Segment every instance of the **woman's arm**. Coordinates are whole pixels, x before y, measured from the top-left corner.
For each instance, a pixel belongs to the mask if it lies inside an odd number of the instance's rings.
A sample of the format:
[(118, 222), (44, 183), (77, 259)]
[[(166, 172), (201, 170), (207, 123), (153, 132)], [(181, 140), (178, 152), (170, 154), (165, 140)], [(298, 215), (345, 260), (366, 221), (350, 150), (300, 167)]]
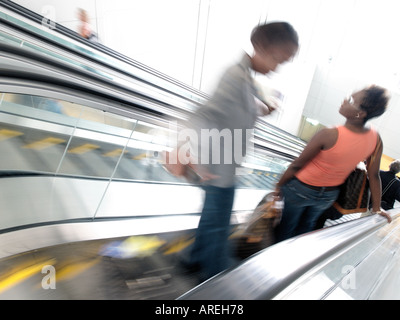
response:
[[(389, 214), (383, 210), (381, 210), (381, 195), (382, 191), (381, 186), (381, 181), (379, 173), (380, 167), (380, 160), (382, 155), (383, 147), (382, 142), (376, 151), (376, 155), (371, 164), (369, 165), (368, 170), (369, 187), (371, 192), (372, 208), (373, 213), (378, 213), (383, 216), (386, 217), (389, 223), (391, 222), (391, 218)], [(382, 139), (379, 137), (378, 135), (378, 139)]]
[(336, 128), (332, 128), (330, 129), (323, 129), (314, 135), (298, 158), (294, 160), (282, 176), (276, 186), (276, 195), (280, 195), (280, 188), (290, 180), (301, 169), (310, 161), (322, 150), (326, 150), (332, 147), (337, 141), (338, 133)]

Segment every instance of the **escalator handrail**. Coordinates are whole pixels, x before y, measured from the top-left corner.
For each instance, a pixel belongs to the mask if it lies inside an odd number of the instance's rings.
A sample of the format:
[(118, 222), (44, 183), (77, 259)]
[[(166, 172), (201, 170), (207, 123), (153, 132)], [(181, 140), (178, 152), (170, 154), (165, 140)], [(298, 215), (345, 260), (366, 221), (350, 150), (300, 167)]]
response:
[[(16, 79), (22, 79), (25, 77), (33, 83), (37, 83), (48, 84), (49, 87), (59, 86), (75, 92), (79, 90), (86, 95), (92, 94), (99, 95), (110, 100), (116, 100), (115, 95), (110, 97), (110, 93), (118, 89), (121, 91), (121, 88), (115, 88), (114, 83), (109, 83), (103, 79), (96, 83), (107, 85), (114, 90), (103, 90), (96, 92), (92, 92), (94, 87), (96, 91), (101, 89), (100, 85), (89, 87), (89, 81), (84, 82), (85, 88), (78, 88), (76, 81), (72, 82), (68, 82), (61, 78), (55, 79), (46, 79), (43, 74), (31, 75), (33, 74), (25, 74), (20, 71), (15, 74)], [(22, 52), (10, 45), (0, 44), (2, 54), (7, 53), (14, 54), (23, 59), (29, 59), (33, 61), (38, 61), (49, 66), (53, 65), (56, 68), (61, 68), (76, 76), (77, 74), (76, 70), (71, 70), (66, 66), (58, 65), (57, 61), (52, 61), (48, 58), (37, 56), (32, 53)], [(161, 108), (156, 112), (148, 108), (142, 110), (149, 114), (154, 113), (154, 115), (165, 116), (170, 119), (180, 119), (176, 117), (180, 113), (182, 118), (188, 117), (189, 113), (174, 107), (175, 106), (161, 105), (158, 100), (151, 101), (151, 98), (144, 96), (138, 95), (137, 99), (145, 99), (154, 104), (159, 105)], [(303, 146), (289, 146), (273, 142), (274, 145), (276, 145), (284, 149), (288, 149), (288, 152), (280, 152), (281, 155), (293, 159), (293, 152), (298, 153), (298, 149)], [(129, 107), (129, 105), (137, 109), (137, 105), (132, 105), (132, 103), (125, 100), (120, 100)], [(262, 136), (256, 138), (269, 144), (270, 144), (273, 143)], [(279, 133), (278, 138), (281, 140), (286, 141), (285, 136)], [(11, 77), (9, 78), (0, 78), (4, 80), (13, 82)], [(87, 77), (86, 73), (82, 73), (82, 77)], [(134, 93), (132, 92), (130, 100), (134, 97)], [(27, 82), (25, 86), (26, 88), (29, 84)], [(294, 150), (293, 147), (297, 147)]]
[[(309, 271), (341, 252), (355, 245), (370, 235), (387, 225), (387, 221), (384, 217), (375, 215), (358, 219), (296, 237), (277, 244), (266, 249), (244, 261), (238, 266), (232, 269), (224, 271), (178, 298), (182, 300), (196, 300), (200, 299), (215, 300), (223, 299), (228, 300), (267, 300), (272, 299), (289, 285)], [(391, 214), (393, 221), (400, 217), (400, 209), (391, 209)]]
[[(120, 99), (111, 93), (117, 92), (126, 94), (143, 99), (164, 107), (163, 115), (169, 116), (168, 109), (173, 115), (178, 111), (183, 114), (187, 113), (187, 110), (180, 109), (147, 95), (142, 94), (136, 91), (129, 90), (128, 88), (120, 86), (105, 78), (100, 76), (96, 77), (85, 70), (77, 70), (54, 59), (36, 54), (32, 52), (28, 52), (7, 44), (0, 43), (0, 51), (2, 55), (10, 54), (10, 56), (15, 56), (25, 61), (33, 61), (38, 62), (47, 67), (58, 71), (62, 70), (75, 77), (80, 77), (80, 79), (85, 79), (85, 83), (78, 84), (73, 77), (70, 81), (66, 81), (60, 77), (56, 78), (52, 77), (48, 77), (43, 74), (38, 72), (34, 73), (26, 71), (2, 70), (3, 75), (5, 73), (9, 78), (23, 79), (36, 82), (48, 83), (52, 85), (57, 85), (73, 89), (79, 89), (89, 94), (93, 94), (114, 100), (119, 100), (127, 106), (138, 108), (139, 106), (130, 102), (125, 98)], [(155, 110), (148, 109), (147, 111), (152, 111), (160, 116), (160, 112), (155, 112)], [(104, 87), (107, 87), (111, 90), (104, 90)]]
[[(195, 95), (206, 100), (208, 98), (205, 93), (156, 70), (143, 64), (99, 43), (95, 43), (83, 38), (79, 34), (68, 28), (52, 20), (52, 29), (62, 35), (74, 40), (82, 45), (79, 49), (75, 44), (67, 45), (61, 45), (56, 39), (56, 37), (49, 34), (47, 36), (43, 35), (43, 29), (41, 34), (33, 33), (32, 30), (25, 28), (23, 24), (18, 24), (18, 20), (12, 21), (0, 19), (4, 23), (10, 24), (14, 27), (34, 35), (47, 43), (64, 49), (73, 52), (90, 60), (94, 60), (98, 63), (102, 63), (107, 65), (107, 67), (113, 68), (115, 64), (115, 61), (109, 60), (101, 61), (103, 60), (96, 59), (92, 56), (84, 53), (88, 47), (99, 51), (107, 56), (107, 58), (111, 58), (133, 67), (144, 71), (150, 75), (174, 85), (178, 88), (189, 93), (191, 95)], [(11, 1), (5, 0), (0, 0), (0, 5), (17, 14), (32, 21), (37, 24), (42, 24), (43, 19), (47, 19), (45, 17)], [(118, 72), (125, 72), (123, 68), (118, 68)]]
[[(281, 139), (283, 138), (293, 144), (297, 144), (300, 149), (304, 149), (304, 142), (297, 137), (288, 133), (281, 129), (270, 124), (262, 119), (257, 120), (257, 128), (265, 132), (265, 128), (271, 130), (279, 135)], [(0, 5), (6, 3), (8, 8), (20, 13), (22, 12), (24, 16), (30, 16), (31, 19), (37, 22), (42, 21), (43, 17), (27, 9), (8, 1), (0, 1)], [(110, 52), (105, 52), (108, 54), (117, 59), (123, 60), (123, 62), (127, 63), (135, 67), (143, 68), (143, 66), (139, 66), (138, 62), (121, 55), (111, 49), (107, 48)], [(177, 84), (184, 90), (188, 91), (187, 96), (194, 94), (202, 97), (202, 99), (206, 100), (210, 97), (204, 93), (182, 83)], [(84, 39), (81, 39), (76, 33), (62, 26), (59, 27), (61, 31), (69, 36), (74, 38), (78, 38), (80, 42), (83, 42), (86, 46), (89, 42)], [(155, 70), (149, 68), (144, 71), (149, 72), (154, 74)], [(164, 75), (167, 81), (177, 81), (173, 79)], [(54, 45), (60, 46), (55, 41), (51, 41), (53, 46)], [(120, 69), (116, 71), (124, 73), (124, 71)], [(102, 61), (96, 60), (96, 63), (102, 63)], [(114, 67), (107, 63), (107, 67)], [(74, 51), (75, 54), (80, 54), (82, 53)], [(183, 96), (181, 97), (186, 99), (188, 98)], [(176, 92), (172, 92), (173, 94), (177, 94)], [(48, 38), (46, 41), (50, 41)], [(91, 42), (90, 45), (94, 45)], [(159, 76), (159, 72), (158, 74), (155, 76)], [(93, 74), (88, 76), (94, 76)], [(120, 58), (123, 57), (124, 59)]]
[[(89, 99), (93, 100), (95, 96), (91, 96), (88, 91), (78, 91), (77, 88), (68, 88), (68, 86), (62, 87), (62, 92), (58, 86), (53, 83), (45, 82), (43, 78), (42, 82), (4, 77), (0, 77), (0, 83), (6, 91), (13, 93), (21, 93), (28, 94), (30, 86), (36, 90), (48, 90), (51, 92), (51, 97), (55, 98), (57, 96), (57, 92), (61, 92), (64, 94), (69, 93), (74, 96), (85, 96)], [(266, 137), (254, 135), (254, 145), (257, 150), (263, 150), (285, 159), (293, 160), (298, 156), (299, 152), (297, 148), (294, 148), (285, 144), (281, 144), (277, 141), (267, 140)], [(167, 110), (165, 109), (159, 109), (159, 113), (157, 114), (152, 110), (148, 109), (138, 110), (132, 110), (128, 112), (137, 119), (168, 128), (168, 119), (174, 119), (174, 114), (170, 113), (167, 114), (168, 117), (163, 119), (160, 112)], [(113, 105), (112, 100), (102, 100), (102, 103), (107, 103), (107, 107), (119, 108), (119, 105)], [(13, 90), (7, 90), (7, 86), (13, 87)], [(124, 112), (119, 114), (123, 116)], [(18, 89), (19, 86), (23, 89)]]
[(301, 149), (302, 149), (306, 146), (306, 142), (297, 136), (293, 135), (282, 129), (278, 127), (272, 125), (262, 118), (257, 118), (256, 128), (264, 132), (271, 134), (271, 133), (267, 131), (272, 131), (274, 136), (276, 136), (282, 138), (290, 143), (294, 145), (296, 145)]

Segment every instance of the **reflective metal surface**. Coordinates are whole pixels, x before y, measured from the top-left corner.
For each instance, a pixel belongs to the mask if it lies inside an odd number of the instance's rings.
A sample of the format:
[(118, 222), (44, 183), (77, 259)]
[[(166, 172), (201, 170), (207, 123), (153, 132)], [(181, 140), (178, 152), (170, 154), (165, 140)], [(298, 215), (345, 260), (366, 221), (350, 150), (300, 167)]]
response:
[[(110, 183), (106, 180), (92, 179), (83, 179), (62, 177), (25, 176), (17, 177), (9, 178), (0, 178), (1, 197), (0, 208), (2, 213), (1, 222), (1, 231), (19, 227), (26, 227), (37, 223), (73, 221), (79, 219), (109, 218), (156, 216), (194, 214), (199, 214), (201, 210), (203, 193), (199, 187), (176, 184), (134, 182), (114, 181)], [(251, 211), (264, 196), (265, 190), (241, 189), (237, 192), (233, 211)]]
[(393, 268), (399, 264), (400, 217), (400, 209), (393, 209), (392, 215), (395, 219), (391, 224), (387, 223), (386, 219), (380, 216), (371, 216), (359, 219), (287, 240), (270, 247), (246, 260), (234, 269), (225, 271), (183, 295), (180, 299), (228, 300), (245, 299), (400, 299), (400, 292), (390, 285), (385, 289), (390, 280), (398, 284), (400, 273)]
[[(152, 300), (156, 299), (171, 300), (195, 286), (197, 282), (196, 277), (190, 274), (186, 274), (176, 262), (176, 254), (193, 241), (194, 230), (183, 230), (168, 232), (175, 229), (167, 223), (167, 219), (161, 219), (149, 219), (147, 224), (139, 220), (135, 225), (126, 220), (126, 225), (105, 222), (95, 223), (92, 228), (83, 228), (78, 224), (76, 229), (60, 226), (50, 228), (32, 229), (32, 234), (42, 240), (45, 247), (9, 257), (0, 259), (0, 300), (14, 299), (21, 300), (63, 300), (67, 299), (98, 300)], [(115, 238), (109, 238), (97, 240), (100, 234), (116, 235), (116, 232), (104, 232), (103, 228), (111, 230), (119, 230), (129, 235)], [(44, 234), (50, 239), (57, 234), (64, 234), (64, 239), (56, 238), (60, 245), (48, 246)], [(177, 228), (184, 228), (190, 226), (187, 219), (175, 220), (171, 219), (171, 223), (175, 222)], [(69, 235), (78, 233), (83, 241), (75, 242), (69, 242), (74, 239)], [(18, 248), (23, 237), (20, 233), (19, 238), (14, 237), (15, 244)], [(152, 234), (158, 225), (162, 224), (167, 233), (158, 228), (157, 234)], [(144, 235), (140, 234), (140, 228), (150, 234)], [(139, 232), (139, 236), (129, 234)], [(27, 239), (30, 234), (25, 230)], [(29, 249), (30, 245), (26, 245), (24, 249)]]
[(63, 223), (33, 227), (26, 229), (18, 230), (0, 234), (1, 243), (0, 248), (0, 258), (3, 258), (38, 249), (52, 246), (83, 241), (107, 239), (147, 234), (155, 234), (167, 232), (187, 230), (196, 228), (199, 217), (195, 215), (182, 216), (146, 217), (131, 219), (123, 219), (111, 221), (107, 220), (103, 220), (67, 223)]

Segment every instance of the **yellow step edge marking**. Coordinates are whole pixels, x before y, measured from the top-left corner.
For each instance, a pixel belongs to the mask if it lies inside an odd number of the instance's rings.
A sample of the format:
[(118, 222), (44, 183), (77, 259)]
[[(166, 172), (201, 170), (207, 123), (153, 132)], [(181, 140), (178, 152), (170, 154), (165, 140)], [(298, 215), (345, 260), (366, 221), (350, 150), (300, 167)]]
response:
[(89, 260), (91, 261), (75, 262), (70, 262), (65, 265), (66, 266), (61, 267), (57, 267), (56, 274), (56, 281), (61, 281), (70, 279), (90, 268), (100, 262), (101, 258), (98, 258), (94, 259)]
[(186, 239), (188, 238), (184, 237), (172, 242), (172, 243), (165, 248), (164, 255), (174, 254), (175, 253), (179, 252), (187, 247), (193, 243), (194, 243), (195, 238)]
[[(104, 157), (119, 157), (121, 154), (123, 150), (124, 149), (119, 148), (114, 150), (103, 154)], [(129, 151), (127, 151), (125, 149), (124, 154), (125, 154)]]
[(82, 154), (90, 151), (93, 150), (100, 148), (100, 146), (92, 144), (83, 144), (83, 145), (73, 148), (69, 150), (68, 149), (68, 153), (78, 154)]
[(137, 155), (132, 158), (134, 160), (141, 160), (147, 157), (147, 154), (146, 153), (142, 153), (142, 154)]
[(41, 273), (43, 267), (47, 265), (54, 265), (56, 261), (55, 259), (52, 259), (38, 263), (36, 263), (18, 270), (11, 273), (7, 276), (0, 280), (0, 294), (21, 282), (38, 273)]
[(24, 133), (17, 131), (5, 129), (1, 129), (0, 132), (0, 141), (1, 141), (18, 136), (24, 135), (22, 134)]
[(49, 147), (65, 142), (65, 140), (63, 139), (51, 137), (50, 137), (37, 141), (33, 142), (22, 147), (24, 148), (38, 150), (42, 150)]

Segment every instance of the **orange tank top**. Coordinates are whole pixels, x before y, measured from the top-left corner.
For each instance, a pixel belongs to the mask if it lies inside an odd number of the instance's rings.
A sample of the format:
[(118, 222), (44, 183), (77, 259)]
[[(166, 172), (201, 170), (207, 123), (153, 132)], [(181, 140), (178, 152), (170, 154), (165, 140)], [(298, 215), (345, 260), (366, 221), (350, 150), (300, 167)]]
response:
[(319, 152), (317, 156), (308, 163), (294, 175), (301, 181), (312, 186), (338, 186), (342, 184), (351, 172), (357, 165), (360, 161), (364, 161), (374, 152), (377, 142), (378, 133), (372, 129), (363, 133), (356, 133), (343, 126), (337, 127), (338, 133), (338, 137), (336, 143), (332, 148)]

